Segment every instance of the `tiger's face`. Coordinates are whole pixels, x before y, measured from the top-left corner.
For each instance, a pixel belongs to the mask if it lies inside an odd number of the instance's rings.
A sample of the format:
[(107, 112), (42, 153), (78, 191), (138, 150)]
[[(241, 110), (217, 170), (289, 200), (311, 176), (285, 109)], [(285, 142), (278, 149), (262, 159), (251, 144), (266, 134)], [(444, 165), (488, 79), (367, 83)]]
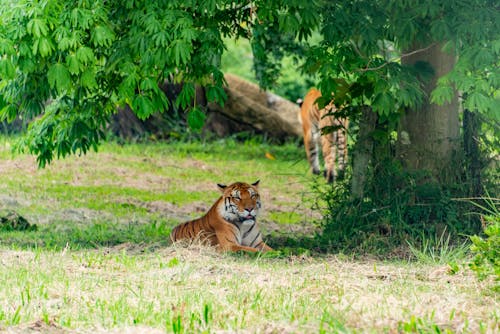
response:
[(226, 186), (218, 183), (218, 186), (222, 192), (222, 202), (219, 207), (221, 216), (226, 220), (233, 223), (253, 224), (255, 221), (261, 206), (260, 197), (258, 191), (259, 180), (251, 185), (246, 183), (239, 182)]

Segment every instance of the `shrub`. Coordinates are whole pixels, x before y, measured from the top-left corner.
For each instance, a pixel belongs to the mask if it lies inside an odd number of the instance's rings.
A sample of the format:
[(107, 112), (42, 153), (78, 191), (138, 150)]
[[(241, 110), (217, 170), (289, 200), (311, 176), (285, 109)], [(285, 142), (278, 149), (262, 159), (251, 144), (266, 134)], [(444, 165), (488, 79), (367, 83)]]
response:
[(350, 251), (375, 254), (386, 254), (391, 253), (398, 256), (412, 256), (407, 244), (421, 245), (430, 240), (438, 240), (443, 238), (448, 241), (447, 246), (452, 250), (457, 245), (464, 245), (464, 235), (477, 234), (480, 230), (480, 222), (477, 216), (468, 215), (473, 209), (472, 203), (454, 200), (464, 194), (459, 184), (445, 186), (433, 181), (432, 177), (422, 172), (416, 173), (405, 172), (396, 162), (384, 161), (373, 174), (377, 176), (369, 182), (370, 188), (366, 189), (364, 198), (360, 200), (351, 199), (348, 179), (330, 186), (317, 186), (318, 202), (324, 207), (324, 215), (321, 222), (322, 234), (318, 237), (323, 249), (330, 251)]
[(495, 290), (500, 290), (500, 213), (495, 204), (498, 204), (499, 199), (488, 199), (487, 202), (491, 209), (487, 209), (488, 215), (483, 216), (484, 226), (484, 236), (475, 235), (471, 237), (472, 243), (471, 250), (475, 255), (469, 267), (474, 271), (480, 280), (493, 276), (497, 284), (496, 285)]

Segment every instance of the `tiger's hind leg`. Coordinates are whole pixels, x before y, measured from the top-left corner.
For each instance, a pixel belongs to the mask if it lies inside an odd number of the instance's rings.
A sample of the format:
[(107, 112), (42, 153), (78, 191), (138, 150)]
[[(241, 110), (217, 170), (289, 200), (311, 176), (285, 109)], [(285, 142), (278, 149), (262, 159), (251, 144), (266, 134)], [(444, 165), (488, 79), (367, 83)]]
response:
[[(335, 165), (336, 161), (336, 151), (337, 129), (332, 132), (323, 134), (321, 137), (321, 144), (324, 163), (325, 169), (324, 175), (328, 183), (333, 183), (337, 178)], [(322, 116), (319, 121), (319, 128), (327, 128), (332, 127), (336, 125), (335, 119), (331, 116)], [(326, 113), (331, 112), (331, 110), (326, 108), (321, 111), (321, 115), (324, 115)]]
[(332, 183), (336, 180), (337, 176), (335, 167), (336, 153), (335, 141), (336, 136), (336, 132), (332, 133), (323, 135), (321, 139), (322, 145), (322, 149), (323, 157), (325, 165), (325, 170), (324, 175), (328, 183)]
[(319, 129), (317, 125), (311, 124), (309, 131), (304, 132), (304, 144), (308, 161), (311, 167), (313, 174), (317, 175), (320, 174), (319, 151), (318, 143), (320, 142), (321, 135)]

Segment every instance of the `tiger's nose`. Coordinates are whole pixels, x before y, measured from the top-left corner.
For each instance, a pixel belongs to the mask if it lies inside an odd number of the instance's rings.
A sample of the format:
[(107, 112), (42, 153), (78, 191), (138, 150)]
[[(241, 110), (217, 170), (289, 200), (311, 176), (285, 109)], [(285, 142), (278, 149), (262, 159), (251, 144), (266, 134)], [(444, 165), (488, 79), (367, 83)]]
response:
[(255, 208), (252, 206), (248, 207), (245, 207), (245, 211), (246, 210), (249, 212), (253, 210)]

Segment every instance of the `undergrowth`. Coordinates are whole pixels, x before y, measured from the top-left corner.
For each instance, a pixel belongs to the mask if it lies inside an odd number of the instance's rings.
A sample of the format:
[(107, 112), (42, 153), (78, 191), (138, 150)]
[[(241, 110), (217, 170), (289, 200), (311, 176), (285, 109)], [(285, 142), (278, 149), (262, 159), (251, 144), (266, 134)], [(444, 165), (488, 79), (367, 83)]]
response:
[(479, 207), (483, 209), (485, 213), (482, 217), (484, 233), (483, 235), (474, 235), (471, 238), (473, 244), (471, 248), (474, 255), (474, 257), (470, 265), (471, 269), (477, 274), (478, 278), (482, 280), (492, 276), (496, 283), (494, 289), (500, 293), (500, 211), (498, 207), (500, 203), (500, 199), (485, 198), (486, 207), (476, 203)]
[(477, 215), (472, 215), (477, 209), (469, 202), (456, 200), (457, 195), (461, 193), (460, 185), (442, 186), (424, 173), (413, 173), (404, 172), (394, 163), (385, 165), (384, 170), (378, 173), (371, 183), (371, 188), (367, 190), (362, 200), (353, 199), (349, 191), (349, 178), (329, 186), (319, 182), (312, 187), (317, 194), (317, 207), (322, 209), (324, 216), (320, 222), (321, 232), (316, 237), (317, 246), (321, 251), (384, 255), (390, 255), (414, 258), (434, 262), (447, 262), (464, 256), (468, 250), (468, 236), (481, 232), (481, 224)]

